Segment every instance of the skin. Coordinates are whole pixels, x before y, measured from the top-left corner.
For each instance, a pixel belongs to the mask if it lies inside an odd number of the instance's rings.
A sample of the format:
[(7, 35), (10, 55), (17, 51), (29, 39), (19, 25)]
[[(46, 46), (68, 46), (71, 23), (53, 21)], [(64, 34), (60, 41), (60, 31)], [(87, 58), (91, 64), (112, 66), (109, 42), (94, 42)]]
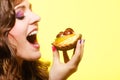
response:
[(68, 56), (66, 51), (63, 52), (63, 56), (64, 60), (65, 63), (61, 63), (60, 60), (59, 52), (53, 45), (53, 62), (50, 72), (49, 77), (50, 75), (50, 79), (48, 80), (66, 80), (70, 75), (76, 71), (81, 60), (83, 55), (84, 48), (84, 44), (85, 40), (78, 40), (76, 47), (74, 50), (73, 55), (71, 59), (69, 59), (69, 56)]
[(16, 22), (14, 26), (10, 32), (9, 34), (9, 38), (12, 44), (15, 43), (13, 44), (17, 47), (17, 51), (16, 55), (17, 59), (21, 60), (19, 61), (24, 60), (35, 60), (39, 58), (40, 58), (39, 45), (40, 44), (34, 44), (34, 45), (28, 42), (26, 38), (29, 33), (35, 30), (36, 32), (38, 29), (38, 21), (40, 21), (40, 17), (35, 14), (31, 11), (31, 4), (29, 4), (28, 0), (24, 0), (24, 1), (15, 7), (15, 12), (17, 13), (15, 14), (20, 13), (21, 18), (23, 16), (25, 17), (21, 19), (16, 19)]
[[(24, 18), (20, 19), (16, 18), (16, 22), (14, 26), (10, 32), (9, 31), (9, 36), (8, 36), (11, 43), (12, 44), (17, 47), (17, 53), (15, 54), (18, 61), (21, 65), (23, 60), (27, 60), (30, 61), (35, 60), (40, 58), (41, 54), (39, 51), (40, 45), (38, 43), (34, 44), (29, 43), (27, 39), (26, 40), (27, 35), (34, 31), (38, 31), (38, 22), (40, 21), (40, 17), (35, 14), (31, 11), (31, 4), (27, 1), (29, 0), (24, 0), (24, 1), (15, 7), (15, 10), (16, 14), (21, 16)], [(60, 60), (59, 52), (54, 46), (52, 47), (53, 53), (53, 62), (49, 75), (49, 80), (63, 80), (67, 79), (70, 75), (76, 71), (79, 64), (82, 58), (84, 47), (84, 40), (78, 40), (76, 47), (73, 53), (73, 56), (70, 60), (69, 58), (66, 51), (63, 52), (67, 55), (63, 55), (65, 63), (61, 63)], [(19, 12), (21, 13), (18, 13)]]

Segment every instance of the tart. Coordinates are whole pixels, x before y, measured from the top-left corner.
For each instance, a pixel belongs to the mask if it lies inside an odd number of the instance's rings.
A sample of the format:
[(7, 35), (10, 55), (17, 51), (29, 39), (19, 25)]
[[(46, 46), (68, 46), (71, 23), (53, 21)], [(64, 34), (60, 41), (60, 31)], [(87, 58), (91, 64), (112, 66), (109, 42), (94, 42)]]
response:
[(66, 51), (64, 50), (69, 50), (75, 48), (78, 40), (82, 38), (82, 34), (76, 34), (72, 28), (69, 28), (65, 29), (65, 31), (62, 31), (58, 33), (55, 40), (52, 44), (53, 45), (59, 50)]

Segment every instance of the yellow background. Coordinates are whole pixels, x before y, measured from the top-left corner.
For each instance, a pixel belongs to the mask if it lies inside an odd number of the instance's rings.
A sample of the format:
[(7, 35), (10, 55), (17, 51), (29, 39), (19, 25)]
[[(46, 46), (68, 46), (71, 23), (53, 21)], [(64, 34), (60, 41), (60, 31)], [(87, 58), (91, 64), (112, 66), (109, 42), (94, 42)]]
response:
[[(30, 0), (33, 5), (33, 11), (36, 13), (40, 16), (41, 16), (41, 20), (39, 24), (39, 30), (38, 39), (40, 43), (41, 47), (42, 58), (46, 59), (47, 60), (52, 61), (52, 55), (51, 44), (54, 40), (55, 37), (58, 32), (63, 30), (68, 27), (70, 27), (74, 29), (77, 33), (82, 33), (83, 37), (86, 41), (85, 42), (85, 46), (84, 55), (82, 60), (80, 64), (79, 63), (78, 71), (73, 74), (68, 80), (120, 80), (120, 27), (120, 0)], [(71, 52), (70, 50), (69, 55), (72, 54), (72, 50)]]

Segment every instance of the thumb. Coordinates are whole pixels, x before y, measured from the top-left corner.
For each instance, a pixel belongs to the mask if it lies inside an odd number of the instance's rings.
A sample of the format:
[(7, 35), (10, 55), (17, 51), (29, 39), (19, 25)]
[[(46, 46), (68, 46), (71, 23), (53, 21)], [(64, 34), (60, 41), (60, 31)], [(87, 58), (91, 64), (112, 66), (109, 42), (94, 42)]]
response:
[(52, 46), (53, 58), (53, 63), (59, 62), (60, 56), (59, 58), (59, 53), (55, 46)]

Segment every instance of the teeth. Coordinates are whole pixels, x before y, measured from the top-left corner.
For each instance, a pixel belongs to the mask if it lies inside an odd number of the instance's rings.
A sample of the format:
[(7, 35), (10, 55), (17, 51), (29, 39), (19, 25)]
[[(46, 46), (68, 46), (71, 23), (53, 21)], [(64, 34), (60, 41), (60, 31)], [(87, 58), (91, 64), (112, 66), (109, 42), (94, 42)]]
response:
[(29, 36), (36, 34), (37, 34), (38, 31), (34, 31), (30, 33)]

